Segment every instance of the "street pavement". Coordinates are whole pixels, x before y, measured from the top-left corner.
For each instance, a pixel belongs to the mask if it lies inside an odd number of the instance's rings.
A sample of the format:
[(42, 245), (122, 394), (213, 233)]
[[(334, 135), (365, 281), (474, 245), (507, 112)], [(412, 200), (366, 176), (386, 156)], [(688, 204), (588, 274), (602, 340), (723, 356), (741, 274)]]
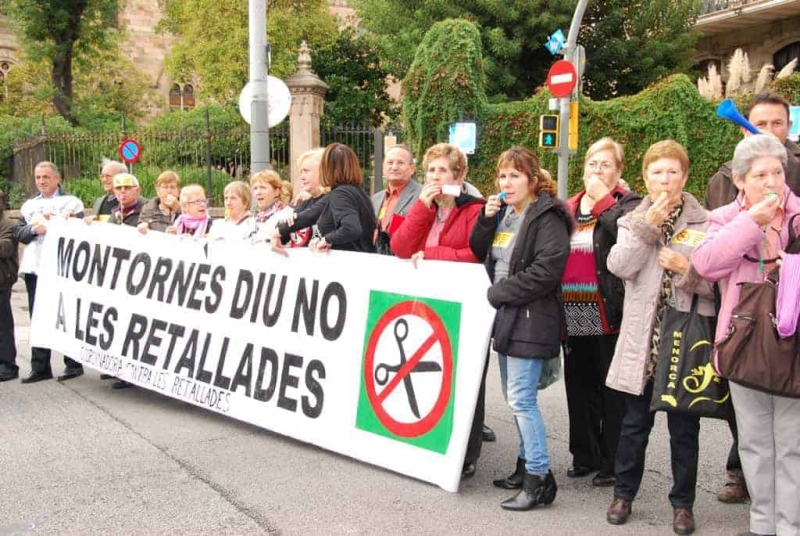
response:
[[(539, 394), (558, 488), (557, 500), (550, 506), (523, 513), (508, 513), (498, 506), (511, 493), (492, 487), (491, 480), (507, 473), (515, 463), (518, 440), (511, 416), (500, 395), (498, 370), (492, 364), (487, 382), (487, 423), (497, 432), (498, 442), (485, 444), (475, 477), (463, 483), (457, 494), (221, 416), (140, 388), (116, 391), (93, 370), (64, 384), (52, 380), (24, 386), (17, 381), (0, 383), (0, 535), (13, 534), (400, 534), (671, 534), (671, 509), (667, 499), (671, 478), (666, 420), (659, 414), (650, 442), (644, 479), (629, 522), (623, 526), (610, 526), (604, 516), (613, 496), (610, 488), (592, 488), (589, 478), (567, 479), (569, 463), (567, 410), (562, 380)], [(714, 495), (724, 481), (724, 464), (731, 441), (726, 423), (706, 419), (702, 421), (700, 463), (695, 510), (698, 534), (734, 534), (748, 529), (748, 506), (719, 504)], [(29, 322), (24, 286), (18, 282), (12, 292), (21, 376), (29, 373)], [(56, 375), (64, 369), (60, 357), (53, 356), (53, 368)]]

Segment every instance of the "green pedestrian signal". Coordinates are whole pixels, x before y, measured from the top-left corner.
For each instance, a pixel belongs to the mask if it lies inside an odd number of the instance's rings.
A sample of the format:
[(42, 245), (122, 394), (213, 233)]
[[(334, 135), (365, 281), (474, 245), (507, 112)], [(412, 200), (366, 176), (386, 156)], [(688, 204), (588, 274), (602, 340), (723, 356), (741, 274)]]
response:
[(559, 148), (559, 133), (560, 117), (557, 115), (541, 115), (540, 120), (539, 147), (542, 148)]

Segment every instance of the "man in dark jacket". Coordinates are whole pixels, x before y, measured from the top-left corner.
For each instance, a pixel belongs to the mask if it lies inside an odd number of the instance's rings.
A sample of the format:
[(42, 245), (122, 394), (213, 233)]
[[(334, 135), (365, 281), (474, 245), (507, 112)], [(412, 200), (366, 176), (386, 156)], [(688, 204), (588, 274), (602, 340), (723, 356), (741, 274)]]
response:
[(102, 221), (107, 221), (113, 212), (119, 209), (119, 202), (114, 193), (113, 179), (117, 174), (124, 173), (128, 171), (125, 165), (119, 162), (112, 161), (105, 164), (102, 169), (100, 177), (105, 193), (105, 194), (96, 200), (93, 205), (93, 218)]
[[(119, 203), (118, 208), (112, 212), (109, 222), (113, 224), (130, 226), (134, 227), (138, 226), (142, 206), (148, 201), (140, 197), (140, 188), (138, 180), (135, 176), (129, 173), (121, 173), (114, 176), (113, 180), (114, 194)], [(112, 384), (112, 388), (117, 389), (124, 389), (134, 385), (123, 380), (118, 380)], [(101, 379), (105, 380), (115, 378), (110, 374), (101, 374)]]
[[(791, 125), (788, 102), (782, 97), (774, 93), (760, 93), (754, 97), (745, 110), (744, 115), (754, 126), (763, 132), (776, 136), (787, 149), (786, 183), (796, 195), (800, 195), (800, 148), (788, 138)], [(709, 181), (705, 195), (705, 208), (712, 210), (728, 204), (736, 198), (738, 191), (733, 182), (730, 160), (722, 165), (718, 171)], [(747, 130), (742, 127), (742, 131), (745, 136), (753, 135)]]
[(116, 174), (113, 180), (114, 188), (114, 193), (119, 203), (118, 209), (112, 212), (109, 222), (116, 224), (122, 224), (135, 227), (138, 226), (141, 209), (147, 199), (140, 198), (140, 186), (137, 178), (131, 174), (127, 173)]
[[(788, 102), (779, 95), (772, 93), (760, 93), (754, 97), (745, 110), (744, 116), (757, 128), (763, 132), (776, 136), (784, 145), (787, 151), (787, 164), (785, 169), (786, 183), (796, 195), (800, 195), (800, 148), (788, 138), (791, 125)], [(738, 435), (733, 409), (731, 409), (729, 424), (734, 440), (726, 463), (727, 481), (717, 495), (719, 501), (727, 503), (745, 503), (749, 497), (738, 452)], [(734, 201), (739, 192), (734, 184), (731, 169), (731, 161), (722, 165), (718, 171), (709, 181), (705, 196), (705, 208), (713, 210), (726, 205)], [(753, 134), (742, 127), (745, 137)]]
[(13, 237), (13, 224), (5, 214), (5, 194), (0, 191), (0, 383), (18, 378), (18, 367), (16, 363), (16, 349), (14, 335), (14, 322), (11, 304), (11, 290), (18, 277), (17, 244)]

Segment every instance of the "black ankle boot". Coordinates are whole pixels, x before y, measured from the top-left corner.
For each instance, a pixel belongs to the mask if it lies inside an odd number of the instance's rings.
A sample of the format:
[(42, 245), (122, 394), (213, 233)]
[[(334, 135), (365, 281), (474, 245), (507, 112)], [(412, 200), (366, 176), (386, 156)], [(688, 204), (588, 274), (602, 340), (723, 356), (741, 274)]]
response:
[[(501, 503), (501, 507), (507, 510), (518, 511), (524, 511), (529, 510), (541, 504), (550, 504), (544, 501), (550, 498), (549, 496), (545, 497), (547, 477), (526, 473), (524, 477), (522, 489), (513, 497)], [(555, 490), (552, 491), (552, 499), (555, 499)]]
[(551, 469), (545, 477), (545, 489), (543, 493), (542, 502), (547, 505), (551, 504), (555, 499), (558, 488), (553, 474)]
[(526, 460), (518, 457), (514, 473), (504, 478), (493, 480), (493, 485), (503, 489), (521, 489), (525, 473), (525, 468)]

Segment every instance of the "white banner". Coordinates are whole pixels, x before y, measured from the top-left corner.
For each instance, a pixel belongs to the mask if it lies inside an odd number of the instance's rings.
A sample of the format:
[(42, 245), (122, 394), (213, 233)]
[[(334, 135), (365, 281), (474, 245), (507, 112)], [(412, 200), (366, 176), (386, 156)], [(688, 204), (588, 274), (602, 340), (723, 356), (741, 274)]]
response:
[(267, 245), (201, 241), (156, 233), (143, 236), (131, 228), (71, 221), (48, 229), (42, 255), (31, 334), (32, 345), (51, 348), (100, 371), (168, 396), (343, 454), (457, 491), (494, 313), (485, 298), (489, 280), (482, 265), (424, 260), (416, 270), (410, 262), (384, 256), (341, 252), (314, 254), (304, 249), (291, 250), (287, 259), (271, 252)]

